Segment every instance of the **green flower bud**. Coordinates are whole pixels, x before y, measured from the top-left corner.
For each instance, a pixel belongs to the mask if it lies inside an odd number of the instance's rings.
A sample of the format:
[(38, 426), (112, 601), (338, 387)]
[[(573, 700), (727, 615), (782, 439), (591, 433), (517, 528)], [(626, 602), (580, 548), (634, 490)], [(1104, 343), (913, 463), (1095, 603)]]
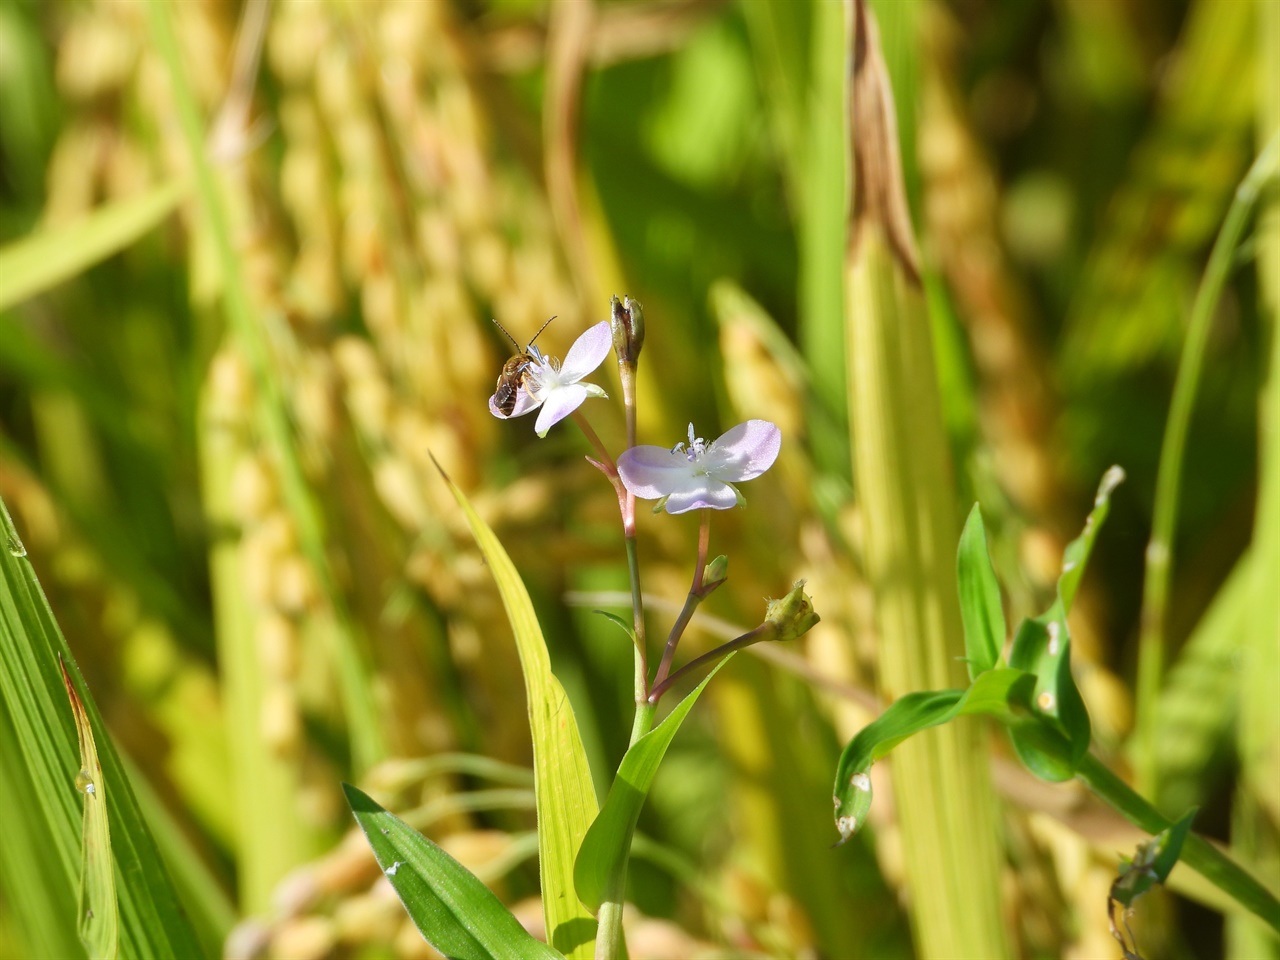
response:
[(814, 611), (811, 599), (803, 590), (806, 581), (802, 580), (796, 582), (791, 591), (784, 598), (769, 600), (767, 604), (765, 622), (773, 626), (776, 632), (775, 640), (786, 641), (797, 639), (808, 631), (820, 621), (819, 615)]
[(728, 557), (720, 554), (704, 567), (703, 582), (704, 588), (724, 582), (727, 578), (728, 566)]

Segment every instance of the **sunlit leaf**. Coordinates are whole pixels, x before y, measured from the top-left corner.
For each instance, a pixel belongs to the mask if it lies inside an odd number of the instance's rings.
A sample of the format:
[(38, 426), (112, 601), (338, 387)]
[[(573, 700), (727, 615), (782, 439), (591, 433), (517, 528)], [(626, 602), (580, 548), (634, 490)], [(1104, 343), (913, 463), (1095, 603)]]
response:
[(464, 960), (539, 960), (562, 957), (558, 952), (530, 936), (498, 898), (478, 879), (441, 848), (390, 813), (358, 789), (346, 783), (342, 786), (356, 819), (367, 838), (381, 869), (425, 939), (445, 956)]
[(535, 790), (538, 808), (540, 873), (546, 926), (550, 943), (569, 957), (592, 957), (596, 921), (580, 902), (574, 890), (573, 873), (576, 853), (599, 807), (574, 712), (561, 683), (552, 673), (546, 646), (532, 603), (515, 567), (493, 531), (478, 516), (461, 490), (445, 476), (493, 575), (513, 631), (524, 677), (534, 756)]

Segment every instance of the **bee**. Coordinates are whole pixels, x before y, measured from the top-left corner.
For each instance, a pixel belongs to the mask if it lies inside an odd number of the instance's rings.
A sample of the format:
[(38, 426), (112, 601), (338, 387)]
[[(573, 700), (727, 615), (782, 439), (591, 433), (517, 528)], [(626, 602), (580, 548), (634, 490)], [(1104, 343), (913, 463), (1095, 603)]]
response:
[(533, 345), (537, 338), (555, 317), (555, 315), (546, 321), (521, 352), (518, 343), (504, 327), (494, 318), (494, 323), (512, 343), (518, 352), (507, 360), (504, 364), (495, 389), (494, 402), (497, 409), (505, 416), (510, 416), (515, 408), (518, 390), (523, 387), (530, 367), (542, 361), (542, 353)]

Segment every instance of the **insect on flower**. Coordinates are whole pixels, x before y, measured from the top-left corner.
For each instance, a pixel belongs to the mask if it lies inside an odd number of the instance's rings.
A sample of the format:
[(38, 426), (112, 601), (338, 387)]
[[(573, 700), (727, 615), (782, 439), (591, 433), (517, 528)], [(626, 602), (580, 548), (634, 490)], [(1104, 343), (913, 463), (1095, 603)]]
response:
[(518, 391), (524, 384), (530, 368), (543, 361), (542, 353), (533, 345), (537, 338), (555, 317), (554, 315), (544, 323), (522, 351), (514, 338), (496, 319), (492, 320), (516, 348), (517, 352), (505, 362), (497, 382), (494, 397), (494, 404), (504, 416), (511, 416), (516, 406)]
[(489, 399), (489, 409), (494, 416), (503, 419), (519, 417), (539, 409), (534, 431), (543, 438), (553, 425), (573, 413), (587, 398), (608, 396), (601, 387), (584, 381), (603, 361), (612, 346), (609, 321), (602, 321), (584, 331), (570, 348), (563, 362), (543, 354), (530, 343), (526, 350), (507, 361), (494, 394)]

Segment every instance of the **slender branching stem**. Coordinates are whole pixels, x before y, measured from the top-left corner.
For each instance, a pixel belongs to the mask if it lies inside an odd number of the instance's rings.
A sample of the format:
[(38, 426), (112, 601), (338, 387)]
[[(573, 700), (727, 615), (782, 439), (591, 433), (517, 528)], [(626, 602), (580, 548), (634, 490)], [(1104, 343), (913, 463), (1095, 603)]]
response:
[(719, 661), (729, 654), (756, 643), (772, 639), (777, 632), (777, 628), (773, 623), (766, 622), (745, 634), (718, 646), (694, 659), (680, 668), (660, 682), (656, 682), (650, 692), (649, 699), (655, 705), (664, 693), (681, 680), (707, 665)]
[[(609, 477), (617, 493), (622, 521), (631, 592), (635, 649), (635, 699), (636, 707), (630, 739), (631, 746), (652, 729), (655, 709), (648, 699), (647, 643), (642, 592), (639, 571), (635, 518), (635, 498), (622, 484), (615, 463), (605, 455), (605, 459), (596, 465)], [(605, 892), (598, 914), (596, 960), (610, 960), (625, 955), (622, 933), (622, 918), (627, 872), (625, 860), (614, 882)], [(627, 450), (636, 445), (636, 364), (619, 361), (619, 370), (626, 418)], [(576, 413), (582, 428), (597, 450), (603, 452), (603, 446), (583, 417)]]
[[(704, 576), (709, 548), (710, 526), (710, 509), (703, 509), (699, 511), (700, 518), (698, 547), (692, 583), (684, 605), (671, 629), (657, 673), (654, 679), (655, 688), (662, 685), (668, 676), (677, 647), (689, 622), (701, 601), (710, 592), (704, 583)], [(651, 689), (649, 697), (650, 702), (657, 703)]]
[[(1183, 845), (1180, 859), (1280, 933), (1280, 901), (1256, 879), (1230, 857), (1204, 838), (1194, 833), (1189, 833)], [(1152, 805), (1091, 754), (1087, 754), (1077, 769), (1077, 776), (1108, 804), (1136, 826), (1152, 834), (1157, 834), (1172, 825)]]
[(648, 678), (646, 637), (643, 613), (643, 597), (640, 583), (634, 519), (634, 497), (626, 490), (619, 477), (616, 463), (589, 422), (580, 410), (575, 410), (572, 416), (598, 456), (586, 458), (609, 479), (617, 496), (623, 524), (624, 542), (627, 557), (633, 609), (633, 628), (636, 651), (635, 670), (635, 695), (638, 708), (647, 702)]
[(579, 409), (572, 412), (573, 418), (597, 454), (599, 459), (591, 461), (616, 484), (618, 476), (616, 464), (613, 458), (583, 413)]

